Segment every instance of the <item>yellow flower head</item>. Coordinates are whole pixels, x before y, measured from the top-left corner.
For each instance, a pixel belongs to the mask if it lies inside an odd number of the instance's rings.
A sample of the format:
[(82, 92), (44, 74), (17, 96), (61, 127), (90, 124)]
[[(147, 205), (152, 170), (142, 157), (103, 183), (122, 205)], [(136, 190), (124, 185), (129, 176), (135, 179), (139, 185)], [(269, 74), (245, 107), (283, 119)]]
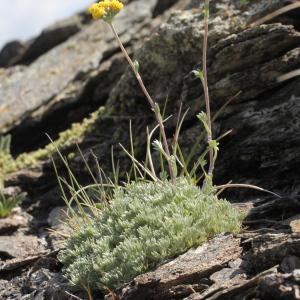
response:
[(120, 1), (116, 0), (111, 0), (110, 3), (110, 8), (112, 11), (116, 11), (118, 12), (123, 9), (124, 6)]
[(101, 19), (105, 14), (105, 10), (104, 8), (99, 6), (99, 5), (95, 3), (96, 4), (91, 5), (88, 10), (88, 12), (92, 15), (93, 19), (98, 20), (96, 19)]
[(116, 0), (103, 0), (98, 3), (92, 4), (88, 10), (88, 11), (92, 16), (95, 19), (102, 19), (107, 22), (111, 22), (114, 17), (122, 10), (124, 6), (120, 1)]

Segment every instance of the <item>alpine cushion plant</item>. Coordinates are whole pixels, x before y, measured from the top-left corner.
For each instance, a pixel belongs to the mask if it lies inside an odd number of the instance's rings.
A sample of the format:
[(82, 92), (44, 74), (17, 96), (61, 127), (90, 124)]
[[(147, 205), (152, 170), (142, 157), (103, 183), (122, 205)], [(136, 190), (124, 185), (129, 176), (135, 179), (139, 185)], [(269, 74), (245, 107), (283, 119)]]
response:
[(239, 233), (242, 215), (228, 202), (224, 200), (220, 201), (215, 194), (214, 190), (204, 192), (200, 189), (183, 178), (178, 178), (174, 185), (170, 181), (158, 182), (148, 182), (132, 183), (115, 189), (111, 205), (104, 208), (102, 212), (90, 226), (86, 226), (73, 234), (69, 240), (66, 249), (60, 255), (60, 259), (64, 266), (65, 274), (74, 285), (83, 286), (86, 290), (95, 289), (116, 288), (167, 259), (175, 256), (194, 246), (199, 245), (216, 234), (226, 232)]

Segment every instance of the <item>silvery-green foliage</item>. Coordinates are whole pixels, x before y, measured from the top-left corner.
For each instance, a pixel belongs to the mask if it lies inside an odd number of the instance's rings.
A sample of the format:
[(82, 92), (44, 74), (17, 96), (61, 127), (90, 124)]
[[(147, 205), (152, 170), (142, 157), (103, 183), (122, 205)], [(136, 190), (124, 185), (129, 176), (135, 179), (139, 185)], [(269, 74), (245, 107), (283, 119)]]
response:
[(100, 216), (91, 226), (83, 228), (71, 236), (66, 248), (60, 255), (60, 259), (64, 265), (65, 274), (73, 284), (82, 286), (86, 288), (116, 288), (165, 260), (181, 253), (192, 247), (200, 244), (216, 234), (226, 232), (238, 232), (240, 228), (241, 215), (225, 200), (220, 201), (212, 191), (203, 191), (182, 177), (174, 185), (167, 181), (160, 183), (156, 182), (146, 183), (135, 183), (129, 184), (124, 188), (117, 188), (114, 193), (114, 199), (111, 206), (105, 208)]

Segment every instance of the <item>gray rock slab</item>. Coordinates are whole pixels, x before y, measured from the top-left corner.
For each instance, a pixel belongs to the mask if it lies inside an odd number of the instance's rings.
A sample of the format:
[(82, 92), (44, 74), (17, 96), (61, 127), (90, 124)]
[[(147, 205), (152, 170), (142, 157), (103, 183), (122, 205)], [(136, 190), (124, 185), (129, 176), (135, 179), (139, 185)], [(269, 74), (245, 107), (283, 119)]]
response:
[[(174, 294), (174, 288), (188, 283), (191, 285), (196, 283), (198, 284), (220, 269), (230, 261), (238, 258), (241, 253), (240, 240), (235, 238), (231, 235), (219, 235), (201, 246), (190, 250), (173, 260), (159, 266), (154, 270), (136, 277), (132, 282), (121, 288), (117, 293), (121, 300), (140, 299), (175, 299), (169, 296)], [(112, 299), (110, 295), (105, 298), (108, 300)]]
[[(28, 67), (3, 70), (0, 73), (0, 134), (4, 133), (20, 123), (36, 110), (42, 106), (48, 104), (54, 97), (59, 95), (64, 89), (70, 89), (73, 83), (99, 67), (106, 52), (114, 52), (117, 46), (113, 39), (112, 34), (108, 26), (100, 21), (92, 23), (77, 34), (72, 37), (62, 44), (54, 48), (39, 58)], [(122, 37), (124, 44), (128, 43), (136, 32), (141, 28), (137, 25), (143, 23), (151, 18), (153, 8), (158, 0), (151, 0), (146, 2), (138, 1), (133, 2), (124, 8), (115, 21), (115, 26)], [(76, 95), (69, 101), (76, 101)], [(78, 90), (81, 91), (82, 87), (79, 85)]]
[(35, 254), (39, 253), (44, 250), (43, 249), (39, 240), (36, 236), (29, 235), (25, 236), (23, 235), (19, 235), (21, 236), (0, 236), (0, 256), (8, 258), (24, 257)]

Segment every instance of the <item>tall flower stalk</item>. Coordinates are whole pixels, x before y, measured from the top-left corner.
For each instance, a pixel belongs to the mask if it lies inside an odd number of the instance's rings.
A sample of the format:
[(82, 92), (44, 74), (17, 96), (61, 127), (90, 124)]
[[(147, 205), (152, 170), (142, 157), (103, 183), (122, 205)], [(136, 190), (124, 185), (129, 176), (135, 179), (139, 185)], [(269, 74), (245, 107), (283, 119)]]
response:
[(123, 44), (112, 22), (114, 17), (123, 9), (123, 5), (120, 1), (116, 0), (104, 0), (94, 4), (89, 8), (89, 11), (92, 15), (94, 19), (102, 19), (108, 24), (111, 29), (116, 40), (123, 54), (131, 68), (151, 108), (155, 115), (160, 131), (162, 137), (163, 147), (166, 155), (169, 171), (170, 176), (173, 183), (175, 182), (175, 176), (173, 165), (173, 160), (169, 148), (162, 116), (160, 110), (158, 103), (153, 100), (148, 91), (145, 85), (139, 72), (139, 65), (137, 61), (133, 62)]
[(209, 163), (209, 165), (207, 173), (204, 169), (204, 166), (202, 166), (206, 177), (203, 186), (212, 185), (213, 183), (213, 174), (216, 158), (217, 160), (218, 148), (218, 141), (213, 139), (212, 124), (211, 112), (210, 105), (210, 99), (208, 83), (207, 58), (208, 46), (209, 24), (209, 15), (210, 11), (209, 8), (210, 2), (209, 0), (205, 0), (204, 7), (204, 23), (203, 44), (202, 49), (203, 53), (202, 60), (202, 70), (195, 70), (194, 73), (201, 81), (203, 86), (205, 103), (206, 113), (202, 112), (199, 114), (197, 116), (204, 126), (207, 136)]
[(209, 23), (209, 6), (210, 2), (209, 0), (205, 0), (204, 15), (204, 26), (203, 49), (203, 77), (202, 82), (203, 84), (205, 101), (207, 118), (208, 131), (207, 132), (207, 139), (209, 147), (209, 165), (208, 176), (211, 177), (213, 176), (214, 165), (215, 161), (214, 156), (214, 150), (211, 144), (213, 139), (212, 136), (212, 124), (211, 117), (210, 102), (210, 98), (208, 84), (207, 60), (208, 43)]

